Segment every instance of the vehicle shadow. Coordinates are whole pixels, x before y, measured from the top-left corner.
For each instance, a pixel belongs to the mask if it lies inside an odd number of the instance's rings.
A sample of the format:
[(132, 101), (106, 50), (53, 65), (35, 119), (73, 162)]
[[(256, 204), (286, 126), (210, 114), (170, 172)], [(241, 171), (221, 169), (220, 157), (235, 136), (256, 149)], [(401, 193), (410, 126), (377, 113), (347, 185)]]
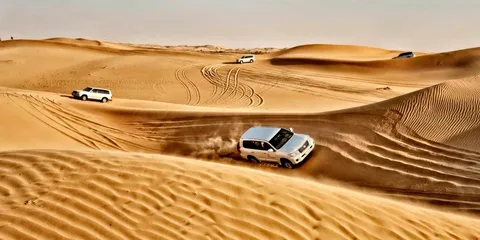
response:
[[(69, 99), (83, 101), (79, 98), (74, 98), (73, 96), (64, 94), (60, 94), (60, 97), (69, 98)], [(103, 102), (101, 100), (91, 99), (87, 100), (90, 101), (99, 102)]]
[(226, 62), (222, 62), (222, 64), (239, 64), (239, 63), (232, 61), (228, 61)]
[(74, 99), (74, 97), (70, 95), (62, 94), (60, 94), (60, 97), (71, 98), (69, 99)]

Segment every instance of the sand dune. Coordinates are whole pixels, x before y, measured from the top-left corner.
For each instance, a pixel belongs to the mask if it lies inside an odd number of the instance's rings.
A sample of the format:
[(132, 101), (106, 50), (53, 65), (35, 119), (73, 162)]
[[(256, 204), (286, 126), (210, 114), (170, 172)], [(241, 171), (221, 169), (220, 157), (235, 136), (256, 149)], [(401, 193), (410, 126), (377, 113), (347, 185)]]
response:
[[(270, 60), (273, 65), (302, 67), (308, 69), (320, 70), (337, 74), (357, 75), (370, 76), (374, 75), (378, 78), (385, 78), (389, 79), (392, 85), (409, 83), (421, 81), (425, 83), (432, 84), (436, 81), (462, 78), (474, 76), (480, 74), (479, 66), (480, 62), (480, 48), (465, 49), (448, 52), (429, 54), (420, 53), (418, 57), (406, 59), (390, 59), (394, 56), (372, 58), (367, 61), (359, 61), (357, 57), (349, 57), (348, 53), (361, 55), (364, 51), (366, 56), (375, 55), (379, 55), (383, 56), (387, 54), (377, 49), (366, 49), (349, 52), (340, 50), (341, 53), (339, 58), (333, 58), (328, 55), (324, 58), (322, 54), (313, 54), (317, 48), (323, 49), (328, 48), (323, 46), (316, 47), (307, 45), (294, 48), (291, 53), (289, 49), (283, 54), (279, 54)], [(337, 48), (333, 46), (331, 52), (334, 52)], [(354, 47), (348, 47), (349, 50)]]
[[(478, 214), (480, 210), (480, 168), (478, 98), (479, 86), (478, 49), (467, 49), (443, 53), (419, 53), (417, 58), (391, 60), (400, 51), (356, 46), (326, 45), (306, 45), (259, 55), (255, 64), (231, 64), (243, 52), (215, 46), (146, 46), (81, 39), (53, 38), (44, 40), (17, 40), (0, 42), (0, 125), (1, 197), (0, 238), (7, 239), (267, 239), (480, 239)], [(243, 161), (235, 151), (236, 141), (244, 131), (254, 125), (269, 125), (294, 128), (296, 132), (309, 134), (316, 140), (316, 150), (311, 158), (294, 170), (283, 169), (271, 164), (253, 164)], [(70, 99), (70, 91), (88, 86), (112, 88), (114, 101), (105, 103)], [(352, 185), (368, 190), (367, 194), (346, 188)], [(458, 212), (469, 212), (471, 217), (461, 216)], [(401, 199), (415, 203), (398, 202), (390, 199)], [(430, 205), (424, 207), (415, 206), (419, 202)]]
[(45, 40), (51, 42), (64, 43), (70, 45), (82, 46), (86, 46), (101, 47), (114, 49), (129, 50), (137, 50), (140, 49), (133, 46), (130, 46), (125, 44), (113, 43), (102, 41), (96, 40), (92, 40), (81, 38), (74, 39), (68, 38), (50, 38)]
[[(378, 48), (361, 46), (349, 45), (318, 44), (308, 44), (306, 45), (301, 45), (276, 52), (275, 55), (280, 58), (300, 58), (323, 59), (346, 60), (358, 61), (379, 60), (391, 59), (404, 51), (397, 50), (390, 50)], [(425, 55), (428, 53), (415, 52), (417, 56)]]
[[(272, 54), (257, 55), (258, 62), (254, 64), (235, 65), (230, 63), (242, 54), (231, 53), (221, 54), (211, 54), (172, 50), (144, 49), (127, 50), (88, 40), (52, 39), (48, 40), (20, 40), (0, 42), (1, 47), (0, 60), (9, 63), (0, 65), (0, 71), (7, 73), (0, 76), (2, 86), (25, 89), (64, 93), (69, 93), (75, 88), (82, 88), (88, 85), (99, 85), (112, 89), (117, 98), (139, 99), (202, 106), (247, 108), (288, 111), (294, 109), (298, 111), (331, 111), (376, 102), (417, 90), (441, 81), (437, 79), (428, 79), (420, 81), (416, 71), (408, 75), (410, 81), (398, 81), (396, 73), (389, 74), (387, 70), (366, 75), (362, 69), (342, 72), (336, 68), (337, 73), (316, 68), (307, 71), (301, 66), (291, 67), (270, 65)], [(303, 104), (306, 95), (314, 101), (323, 102), (314, 107)], [(278, 105), (279, 99), (290, 99)]]
[[(440, 204), (453, 209), (480, 212), (480, 179), (478, 179), (480, 154), (439, 143), (420, 137), (401, 122), (403, 116), (398, 112), (387, 108), (369, 109), (361, 111), (356, 109), (324, 114), (273, 113), (229, 111), (221, 112), (214, 109), (194, 110), (186, 108), (169, 108), (162, 110), (162, 105), (155, 109), (153, 103), (148, 110), (141, 105), (122, 105), (131, 101), (115, 101), (108, 105), (78, 101), (52, 94), (5, 90), (5, 102), (9, 99), (12, 108), (22, 107), (25, 111), (23, 116), (18, 113), (17, 117), (27, 120), (32, 128), (50, 126), (53, 141), (45, 142), (43, 136), (31, 137), (27, 140), (37, 148), (62, 148), (67, 146), (72, 149), (99, 150), (114, 150), (170, 154), (258, 168), (284, 174), (291, 174), (319, 178), (326, 177), (352, 183), (356, 185), (385, 190), (392, 194)], [(270, 125), (294, 128), (298, 132), (309, 133), (317, 141), (317, 151), (305, 164), (294, 171), (286, 171), (267, 164), (254, 165), (244, 162), (236, 153), (235, 148), (237, 140), (244, 131), (252, 125)], [(3, 150), (21, 149), (29, 132), (27, 127), (23, 136), (22, 131), (2, 146)], [(13, 119), (9, 121), (2, 120), (7, 134), (11, 134), (17, 122)], [(39, 117), (41, 121), (31, 121), (30, 115)], [(46, 128), (44, 134), (50, 136)]]
[(1, 153), (3, 181), (0, 185), (2, 239), (141, 239), (149, 238), (162, 239), (425, 239), (429, 238), (444, 239), (477, 239), (480, 234), (478, 219), (449, 214), (379, 198), (349, 190), (290, 177), (284, 177), (244, 168), (159, 155), (131, 154), (90, 151), (20, 151)]
[(455, 147), (477, 151), (480, 143), (480, 133), (478, 130), (480, 126), (479, 105), (480, 77), (477, 76), (465, 79), (454, 80), (443, 83), (408, 94), (391, 99), (369, 106), (359, 108), (359, 112), (368, 109), (388, 109), (397, 111), (401, 116), (400, 122), (409, 129), (423, 138)]

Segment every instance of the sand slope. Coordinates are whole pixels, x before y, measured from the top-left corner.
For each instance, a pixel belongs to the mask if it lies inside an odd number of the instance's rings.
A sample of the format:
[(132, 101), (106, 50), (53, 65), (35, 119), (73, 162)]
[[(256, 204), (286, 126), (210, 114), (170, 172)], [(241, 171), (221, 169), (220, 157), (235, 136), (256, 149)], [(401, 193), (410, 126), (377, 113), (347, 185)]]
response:
[[(256, 64), (231, 64), (242, 52), (229, 52), (215, 46), (191, 47), (185, 46), (171, 47), (140, 46), (83, 39), (54, 38), (45, 40), (17, 40), (0, 42), (0, 146), (0, 180), (0, 239), (11, 239), (349, 239), (479, 239), (478, 220), (378, 198), (373, 195), (432, 203), (455, 212), (480, 213), (480, 168), (478, 98), (479, 50), (475, 48), (442, 53), (419, 54), (417, 58), (391, 60), (396, 51), (356, 46), (308, 45), (258, 55)], [(286, 170), (270, 164), (251, 164), (242, 160), (235, 151), (236, 141), (245, 130), (254, 125), (293, 127), (295, 132), (310, 134), (316, 141), (316, 151), (304, 164), (293, 170)], [(70, 99), (70, 91), (88, 86), (108, 87), (114, 91), (114, 101), (105, 104)], [(368, 195), (333, 184), (305, 182), (302, 176), (320, 181), (329, 179), (370, 189)]]
[[(312, 68), (309, 64), (279, 65), (274, 61), (281, 59), (291, 59), (288, 54), (311, 54), (306, 59), (311, 59), (314, 53), (324, 52), (328, 58), (334, 58), (334, 53), (346, 58), (346, 54), (356, 52), (356, 56), (383, 54), (386, 50), (346, 46), (312, 45), (302, 46), (275, 53), (257, 55), (257, 63), (239, 65), (231, 63), (242, 54), (232, 53), (203, 53), (191, 51), (137, 47), (91, 40), (57, 38), (45, 40), (17, 40), (0, 42), (0, 68), (1, 86), (61, 93), (70, 93), (73, 89), (82, 88), (90, 85), (111, 88), (117, 98), (149, 100), (198, 106), (240, 108), (289, 111), (293, 109), (304, 112), (337, 110), (381, 101), (439, 83), (447, 78), (474, 75), (477, 71), (454, 67), (466, 58), (437, 57), (436, 61), (422, 61), (424, 70), (414, 67), (418, 64), (415, 59), (368, 61), (361, 65), (347, 59), (345, 64), (336, 64), (337, 60), (322, 59), (328, 63), (319, 66), (316, 62)], [(322, 104), (305, 105), (305, 98)], [(475, 56), (476, 52), (472, 50), (465, 50), (468, 56)], [(439, 61), (444, 63), (440, 72), (431, 68), (437, 69)], [(385, 64), (392, 65), (383, 70)]]
[(480, 79), (479, 75), (471, 78), (455, 80), (440, 84), (372, 105), (359, 108), (359, 112), (368, 109), (388, 109), (397, 111), (401, 116), (401, 123), (420, 136), (426, 139), (456, 147), (475, 151), (479, 151), (480, 135), (478, 129), (480, 125), (479, 107)]
[[(44, 135), (30, 136), (28, 127), (1, 146), (3, 150), (22, 149), (26, 141), (34, 145), (29, 147), (69, 149), (133, 151), (170, 154), (251, 167), (289, 175), (309, 176), (315, 178), (326, 177), (367, 187), (380, 189), (393, 194), (443, 205), (448, 208), (476, 212), (480, 212), (480, 184), (479, 173), (480, 153), (464, 150), (429, 140), (416, 134), (401, 122), (402, 115), (397, 111), (384, 108), (359, 110), (355, 109), (326, 114), (270, 113), (229, 111), (221, 112), (217, 109), (192, 109), (195, 107), (165, 106), (127, 100), (117, 100), (108, 104), (78, 101), (52, 94), (6, 90), (4, 94), (5, 102), (10, 101), (11, 107), (21, 106), (25, 111), (20, 112), (8, 121), (2, 120), (5, 134), (15, 134), (16, 119), (28, 119), (31, 128), (45, 129), (43, 134), (52, 133), (51, 141), (44, 141)], [(309, 134), (317, 141), (317, 150), (311, 158), (296, 170), (284, 170), (268, 164), (257, 165), (244, 162), (236, 153), (235, 146), (240, 135), (252, 125), (265, 125), (287, 127), (293, 127), (296, 132)], [(30, 118), (30, 115), (38, 116), (42, 121)], [(44, 126), (50, 126), (50, 130)]]
[(298, 179), (279, 176), (242, 168), (158, 155), (126, 154), (110, 152), (41, 151), (0, 152), (2, 176), (0, 202), (1, 207), (0, 220), (2, 227), (0, 233), (1, 239), (143, 239), (147, 238), (164, 239), (429, 239), (477, 239), (480, 235), (479, 220), (434, 211), (374, 197), (348, 190)]

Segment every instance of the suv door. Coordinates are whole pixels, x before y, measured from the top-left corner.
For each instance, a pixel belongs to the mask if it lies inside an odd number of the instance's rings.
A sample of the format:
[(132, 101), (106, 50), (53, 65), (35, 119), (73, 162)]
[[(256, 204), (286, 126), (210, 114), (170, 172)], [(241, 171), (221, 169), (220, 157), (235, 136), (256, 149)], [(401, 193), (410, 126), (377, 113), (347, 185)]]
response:
[(261, 161), (269, 161), (266, 159), (268, 159), (265, 153), (267, 153), (267, 151), (262, 148), (261, 141), (251, 140), (244, 140), (242, 146), (243, 144), (244, 150), (245, 148), (246, 155), (251, 155)]
[[(265, 141), (262, 141), (261, 144), (263, 144), (262, 147), (263, 152), (262, 152), (264, 156), (265, 161), (272, 162), (277, 162), (277, 157), (276, 153), (274, 149), (270, 143)], [(274, 150), (271, 152), (267, 151), (270, 149)]]
[(262, 161), (272, 162), (276, 162), (275, 156), (275, 152), (268, 152), (269, 148), (273, 150), (272, 146), (267, 142), (265, 141), (255, 141), (256, 148), (257, 152), (256, 153), (258, 157), (256, 158), (258, 159), (262, 159)]
[(103, 99), (105, 96), (108, 100), (110, 93), (108, 90), (99, 90), (99, 92), (100, 96), (99, 94), (100, 99)]
[(91, 98), (96, 100), (100, 100), (101, 99), (101, 95), (100, 90), (96, 89), (93, 89), (92, 91), (92, 95), (91, 93), (92, 97)]

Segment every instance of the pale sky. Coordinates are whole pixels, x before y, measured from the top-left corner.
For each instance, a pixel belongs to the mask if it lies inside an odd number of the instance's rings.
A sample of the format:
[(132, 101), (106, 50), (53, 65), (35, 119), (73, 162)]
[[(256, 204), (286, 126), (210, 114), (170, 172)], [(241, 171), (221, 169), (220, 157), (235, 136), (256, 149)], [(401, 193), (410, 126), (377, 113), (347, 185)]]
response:
[(446, 51), (480, 46), (480, 0), (168, 0), (34, 0), (0, 0), (0, 37), (5, 40), (11, 36), (17, 39), (40, 39), (56, 37), (86, 38), (109, 41), (171, 45), (202, 45), (209, 44), (230, 47), (291, 47), (296, 45), (316, 43), (361, 45), (402, 50), (425, 51)]

